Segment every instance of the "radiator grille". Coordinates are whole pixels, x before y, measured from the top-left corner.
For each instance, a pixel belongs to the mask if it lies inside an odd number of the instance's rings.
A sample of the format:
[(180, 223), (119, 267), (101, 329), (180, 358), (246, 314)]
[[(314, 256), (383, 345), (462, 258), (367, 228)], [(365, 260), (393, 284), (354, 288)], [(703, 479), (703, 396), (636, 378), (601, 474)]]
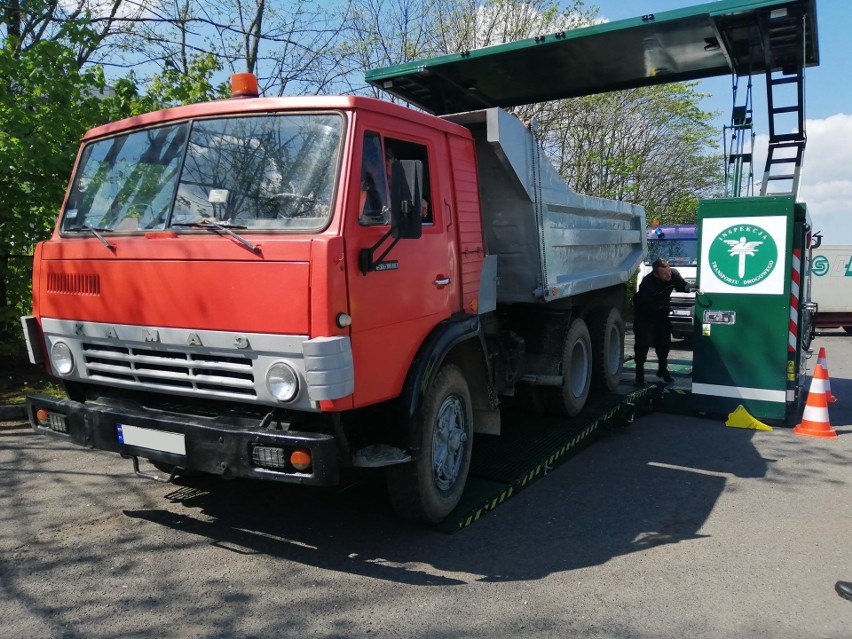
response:
[(173, 350), (158, 350), (148, 345), (138, 348), (83, 342), (87, 378), (94, 380), (131, 383), (143, 390), (181, 390), (185, 392), (220, 396), (225, 395), (243, 398), (256, 398), (252, 360), (246, 357)]
[(95, 296), (100, 295), (100, 282), (98, 274), (86, 274), (64, 273), (49, 272), (47, 275), (47, 292), (57, 294), (93, 295)]

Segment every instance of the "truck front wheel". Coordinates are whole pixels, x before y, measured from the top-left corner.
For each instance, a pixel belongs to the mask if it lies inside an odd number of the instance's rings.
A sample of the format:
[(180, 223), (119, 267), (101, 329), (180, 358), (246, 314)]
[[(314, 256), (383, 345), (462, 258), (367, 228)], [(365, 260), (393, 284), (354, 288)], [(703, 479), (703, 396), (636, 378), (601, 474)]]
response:
[(444, 519), (459, 502), (465, 485), (470, 464), (473, 435), (473, 415), (469, 388), (462, 372), (456, 365), (448, 364), (441, 369), (429, 386), (422, 405), (415, 419), (415, 435), (420, 449), (411, 463), (386, 467), (386, 480), (391, 504), (399, 516), (410, 520), (428, 523), (436, 523)]

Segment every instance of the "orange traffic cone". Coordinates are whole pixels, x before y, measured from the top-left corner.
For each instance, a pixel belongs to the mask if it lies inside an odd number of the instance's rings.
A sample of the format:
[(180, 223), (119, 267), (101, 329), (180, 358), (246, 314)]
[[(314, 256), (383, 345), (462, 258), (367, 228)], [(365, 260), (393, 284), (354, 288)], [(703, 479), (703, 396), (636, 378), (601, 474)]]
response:
[(827, 398), (825, 387), (827, 376), (821, 364), (817, 363), (807, 399), (801, 423), (794, 427), (793, 432), (798, 435), (825, 438), (836, 438), (837, 434), (830, 426), (828, 413)]
[(825, 348), (821, 347), (819, 351), (817, 363), (822, 365), (826, 376), (825, 383), (827, 401), (831, 403), (836, 402), (837, 398), (831, 393), (829, 371), (826, 357)]

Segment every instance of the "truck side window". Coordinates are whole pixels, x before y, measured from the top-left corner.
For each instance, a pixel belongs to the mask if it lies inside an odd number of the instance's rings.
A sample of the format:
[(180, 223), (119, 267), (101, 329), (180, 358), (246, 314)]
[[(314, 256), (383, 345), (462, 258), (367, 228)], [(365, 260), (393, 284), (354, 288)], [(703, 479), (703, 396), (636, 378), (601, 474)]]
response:
[(388, 186), (382, 149), (381, 138), (377, 133), (367, 132), (364, 138), (362, 153), (362, 164), (360, 185), (359, 222), (364, 225), (377, 225), (387, 224), (389, 220), (388, 198)]
[(425, 145), (389, 138), (385, 138), (385, 152), (386, 168), (388, 176), (391, 174), (390, 169), (392, 163), (401, 160), (420, 160), (423, 166), (422, 205), (421, 213), (424, 224), (433, 224), (433, 217), (431, 205), (434, 200), (430, 191), (429, 166), (427, 149)]

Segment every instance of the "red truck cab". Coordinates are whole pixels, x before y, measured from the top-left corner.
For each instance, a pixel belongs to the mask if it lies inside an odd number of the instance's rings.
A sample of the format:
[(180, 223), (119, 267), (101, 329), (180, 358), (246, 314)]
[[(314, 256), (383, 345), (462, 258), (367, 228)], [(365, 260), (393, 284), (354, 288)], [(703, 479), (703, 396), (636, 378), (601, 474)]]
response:
[[(333, 484), (358, 448), (407, 457), (413, 435), (405, 423), (418, 409), (436, 357), (427, 346), (478, 332), (475, 313), (483, 251), (473, 139), (464, 127), (387, 102), (361, 97), (313, 97), (309, 98), (241, 98), (163, 110), (99, 127), (85, 135), (54, 235), (38, 246), (34, 260), (33, 315), (23, 319), (32, 357), (65, 383), (69, 399), (30, 398), (30, 418), (38, 431), (70, 438), (79, 444), (144, 458), (169, 471), (190, 470), (312, 484)], [(373, 424), (359, 433), (342, 416), (397, 398), (398, 423)], [(450, 454), (453, 477), (467, 473), (470, 423), (453, 445), (468, 449), (468, 455)], [(470, 405), (459, 409), (470, 420)]]

